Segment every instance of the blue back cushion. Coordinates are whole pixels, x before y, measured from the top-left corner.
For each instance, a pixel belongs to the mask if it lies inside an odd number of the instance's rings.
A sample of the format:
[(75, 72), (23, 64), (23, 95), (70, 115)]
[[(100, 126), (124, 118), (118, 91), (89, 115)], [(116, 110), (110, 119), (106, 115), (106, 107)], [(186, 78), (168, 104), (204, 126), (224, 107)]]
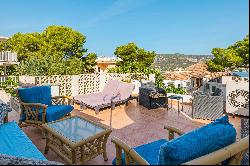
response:
[(47, 105), (52, 105), (51, 96), (51, 87), (49, 86), (33, 86), (35, 87), (26, 88), (22, 88), (18, 89), (18, 94), (22, 102), (27, 103), (39, 103)]
[(166, 143), (162, 145), (160, 149), (159, 154), (158, 165), (178, 165), (197, 158), (215, 151), (227, 146), (235, 142), (236, 140), (236, 131), (234, 127), (230, 124), (228, 120), (228, 116), (223, 116), (225, 117), (220, 118), (209, 124), (193, 131), (185, 134), (184, 135)]

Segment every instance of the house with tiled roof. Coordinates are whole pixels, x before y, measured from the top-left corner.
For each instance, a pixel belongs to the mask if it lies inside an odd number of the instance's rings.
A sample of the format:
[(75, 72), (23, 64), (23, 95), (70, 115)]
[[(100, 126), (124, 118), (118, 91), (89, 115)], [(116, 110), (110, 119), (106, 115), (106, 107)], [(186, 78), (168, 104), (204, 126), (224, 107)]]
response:
[(103, 57), (98, 57), (96, 60), (97, 63), (95, 69), (96, 67), (96, 72), (102, 72), (100, 73), (106, 72), (109, 70), (107, 69), (114, 68), (116, 67), (116, 61), (118, 60), (120, 60), (115, 57), (109, 57), (101, 56)]
[(208, 71), (208, 67), (205, 62), (200, 62), (186, 68), (182, 71), (168, 72), (165, 73), (165, 79), (164, 81), (165, 85), (171, 83), (175, 85), (177, 87), (182, 87), (186, 89), (191, 92), (192, 91), (196, 90), (200, 90), (201, 87), (203, 87), (204, 83), (208, 82), (210, 80), (218, 78), (225, 75), (229, 75), (229, 73), (227, 72), (210, 72)]

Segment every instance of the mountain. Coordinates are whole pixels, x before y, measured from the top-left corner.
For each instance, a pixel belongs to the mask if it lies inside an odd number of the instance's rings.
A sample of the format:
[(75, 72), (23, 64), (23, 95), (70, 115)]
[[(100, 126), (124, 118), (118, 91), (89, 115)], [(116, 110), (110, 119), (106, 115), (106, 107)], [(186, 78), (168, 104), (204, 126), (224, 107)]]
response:
[(187, 67), (199, 62), (204, 62), (208, 60), (213, 58), (213, 56), (211, 55), (188, 55), (176, 53), (174, 54), (158, 54), (155, 59), (153, 65), (152, 63), (152, 67), (160, 69), (163, 72), (168, 71), (172, 71), (186, 68)]

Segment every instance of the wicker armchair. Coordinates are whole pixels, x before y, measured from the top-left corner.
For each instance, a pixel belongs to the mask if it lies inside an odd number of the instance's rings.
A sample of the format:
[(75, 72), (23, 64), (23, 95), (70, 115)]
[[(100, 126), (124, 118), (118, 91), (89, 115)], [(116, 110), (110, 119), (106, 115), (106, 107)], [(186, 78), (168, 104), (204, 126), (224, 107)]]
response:
[[(224, 161), (228, 159), (229, 159), (227, 164), (230, 165), (240, 165), (244, 155), (246, 154), (249, 149), (249, 136), (247, 136), (239, 141), (223, 148), (206, 155), (182, 164), (185, 165), (215, 165), (220, 164)], [(132, 164), (141, 165), (149, 165), (151, 164), (147, 161), (138, 153), (135, 150), (119, 139), (115, 137), (114, 137), (110, 140), (115, 144), (116, 152), (116, 165), (121, 165), (125, 164), (128, 165)], [(167, 129), (169, 133), (168, 137), (168, 141), (174, 139), (174, 135), (176, 134), (180, 136), (184, 134), (183, 132), (175, 128), (169, 126), (165, 126), (164, 129)], [(122, 151), (124, 151), (124, 154), (125, 162), (124, 164), (122, 157), (123, 159)], [(129, 163), (131, 164), (126, 164)]]
[[(28, 126), (41, 127), (42, 124), (52, 121), (57, 120), (66, 116), (70, 116), (70, 113), (73, 109), (73, 100), (67, 96), (59, 96), (51, 97), (51, 91), (50, 87), (42, 86), (38, 87), (24, 88), (23, 89), (30, 92), (24, 92), (26, 93), (34, 95), (35, 96), (31, 96), (32, 99), (27, 100), (27, 96), (20, 96), (20, 88), (18, 91), (18, 96), (20, 104), (21, 113), (20, 114), (19, 126), (22, 127)], [(46, 102), (44, 103), (46, 96), (42, 96), (47, 93), (48, 100), (51, 100), (48, 105)], [(35, 99), (37, 102), (31, 102), (29, 101), (34, 101)], [(43, 94), (41, 90), (41, 88), (43, 90)], [(40, 100), (41, 102), (38, 101)]]

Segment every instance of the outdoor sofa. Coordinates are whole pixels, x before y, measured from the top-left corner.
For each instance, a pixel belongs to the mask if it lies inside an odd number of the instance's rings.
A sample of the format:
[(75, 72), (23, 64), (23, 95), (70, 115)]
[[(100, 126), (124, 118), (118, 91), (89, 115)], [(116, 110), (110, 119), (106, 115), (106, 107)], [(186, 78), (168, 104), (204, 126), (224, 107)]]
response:
[(101, 109), (109, 107), (115, 107), (115, 105), (126, 103), (126, 105), (132, 92), (135, 86), (131, 83), (122, 82), (117, 80), (109, 80), (106, 84), (102, 92), (81, 95), (78, 95), (74, 97), (74, 103), (81, 105), (81, 109), (89, 108), (94, 109), (96, 114), (98, 114), (100, 110)]
[(16, 122), (7, 122), (7, 115), (11, 110), (11, 109), (7, 104), (0, 102), (0, 165), (54, 165), (62, 165), (62, 163), (52, 162), (53, 161), (48, 161), (27, 136), (18, 125)]
[[(133, 148), (132, 148), (118, 138), (114, 137), (110, 140), (115, 144), (116, 150), (116, 157), (111, 164), (115, 165), (130, 165), (134, 164), (141, 165), (178, 165), (182, 164), (187, 165), (215, 165), (219, 164), (232, 165), (240, 165), (244, 156), (249, 149), (249, 136), (246, 137), (237, 142), (236, 141), (236, 131), (232, 124), (230, 124), (228, 120), (228, 116), (222, 117), (209, 124), (185, 134), (181, 131), (175, 128), (169, 126), (165, 126), (169, 133), (169, 140), (163, 139), (159, 140), (146, 144)], [(174, 139), (175, 134), (179, 135), (179, 137)]]

